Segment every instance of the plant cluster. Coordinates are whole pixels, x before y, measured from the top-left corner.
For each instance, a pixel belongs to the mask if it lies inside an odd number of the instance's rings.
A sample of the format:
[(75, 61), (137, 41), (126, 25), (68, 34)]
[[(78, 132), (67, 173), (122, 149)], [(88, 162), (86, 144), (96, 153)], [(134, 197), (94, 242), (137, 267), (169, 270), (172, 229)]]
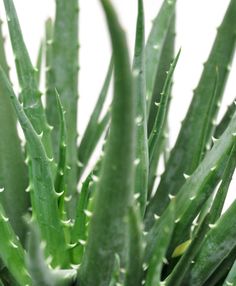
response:
[[(54, 20), (49, 19), (45, 26), (45, 39), (40, 48), (36, 69), (32, 64), (22, 35), (13, 0), (3, 0), (21, 92), (17, 97), (11, 82), (4, 47), (4, 38), (0, 32), (0, 237), (0, 285), (11, 286), (41, 285), (48, 286), (142, 286), (191, 286), (236, 285), (236, 201), (222, 214), (223, 207), (236, 164), (236, 105), (232, 103), (218, 124), (217, 117), (235, 48), (236, 34), (236, 0), (231, 0), (222, 22), (217, 31), (216, 38), (187, 112), (174, 147), (169, 152), (168, 131), (168, 113), (170, 104), (173, 76), (180, 54), (174, 55), (176, 0), (164, 0), (160, 10), (154, 20), (147, 42), (145, 41), (144, 9), (142, 0), (137, 0), (138, 12), (134, 57), (131, 65), (125, 33), (120, 24), (117, 13), (109, 0), (100, 0), (108, 25), (113, 53), (104, 84), (86, 129), (78, 144), (77, 139), (78, 63), (79, 58), (78, 29), (79, 8), (77, 0), (56, 0), (56, 14)], [(105, 138), (100, 157), (92, 168), (88, 164), (100, 138)], [(110, 83), (113, 78), (114, 90), (111, 106), (102, 117)], [(45, 69), (46, 94), (42, 95), (39, 90), (40, 78)], [(17, 122), (24, 132), (25, 144), (21, 142), (17, 130)], [(160, 161), (165, 166), (164, 171), (159, 179), (156, 175)]]

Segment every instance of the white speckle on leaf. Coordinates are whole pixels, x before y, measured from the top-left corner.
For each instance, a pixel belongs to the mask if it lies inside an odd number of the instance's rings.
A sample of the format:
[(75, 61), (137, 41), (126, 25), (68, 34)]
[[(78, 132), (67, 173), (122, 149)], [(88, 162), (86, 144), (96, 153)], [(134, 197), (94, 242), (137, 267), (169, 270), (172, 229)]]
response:
[(84, 210), (85, 215), (88, 217), (92, 217), (92, 212), (88, 210)]
[(185, 179), (187, 179), (191, 176), (185, 173), (183, 175)]
[(141, 125), (143, 121), (143, 117), (140, 115), (136, 117), (135, 122), (137, 125), (138, 126), (140, 126)]
[(10, 244), (12, 247), (17, 249), (18, 247), (19, 246), (12, 241), (10, 241)]
[(159, 45), (157, 44), (155, 45), (153, 45), (153, 49), (158, 50), (159, 49)]
[(134, 165), (136, 166), (139, 165), (140, 161), (140, 158), (136, 158), (134, 161)]

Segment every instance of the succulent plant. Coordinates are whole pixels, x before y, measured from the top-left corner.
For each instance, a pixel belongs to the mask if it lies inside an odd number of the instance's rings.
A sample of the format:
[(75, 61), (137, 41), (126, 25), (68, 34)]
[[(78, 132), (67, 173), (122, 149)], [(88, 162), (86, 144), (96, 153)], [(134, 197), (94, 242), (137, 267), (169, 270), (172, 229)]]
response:
[[(11, 286), (41, 285), (48, 286), (142, 286), (191, 286), (236, 285), (236, 201), (222, 214), (223, 207), (236, 165), (236, 104), (232, 103), (218, 124), (217, 117), (235, 48), (236, 36), (236, 0), (231, 0), (222, 22), (217, 31), (215, 41), (194, 94), (174, 147), (169, 153), (168, 132), (168, 114), (172, 91), (173, 76), (181, 51), (175, 55), (175, 0), (164, 0), (152, 26), (146, 43), (143, 0), (137, 0), (138, 10), (134, 58), (131, 64), (125, 33), (120, 24), (119, 18), (110, 0), (100, 0), (105, 14), (113, 52), (103, 86), (84, 134), (77, 140), (77, 114), (79, 58), (78, 29), (79, 8), (77, 0), (57, 0), (55, 21), (50, 19), (45, 23), (45, 39), (40, 47), (36, 69), (31, 61), (22, 35), (13, 0), (3, 0), (21, 93), (17, 96), (11, 83), (4, 47), (4, 39), (0, 31), (0, 245), (0, 285)], [(103, 115), (109, 87), (113, 78), (114, 93), (111, 105)], [(46, 95), (39, 92), (40, 75), (45, 69), (46, 75)], [(91, 158), (95, 148), (100, 148), (100, 156), (91, 168)], [(164, 166), (164, 171), (158, 181), (157, 171), (160, 161)], [(21, 125), (25, 140), (19, 139), (17, 123)], [(98, 143), (102, 137), (105, 141), (101, 149)]]

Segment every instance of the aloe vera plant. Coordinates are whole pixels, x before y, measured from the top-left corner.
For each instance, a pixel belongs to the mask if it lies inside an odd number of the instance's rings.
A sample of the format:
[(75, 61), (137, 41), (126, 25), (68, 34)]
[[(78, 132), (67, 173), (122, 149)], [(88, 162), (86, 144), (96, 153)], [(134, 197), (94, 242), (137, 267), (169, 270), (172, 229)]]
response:
[[(236, 165), (236, 106), (234, 101), (229, 107), (219, 123), (215, 123), (235, 50), (236, 34), (236, 0), (231, 0), (216, 36), (176, 142), (170, 153), (166, 136), (173, 77), (181, 52), (180, 48), (175, 54), (175, 21), (177, 0), (164, 0), (145, 43), (145, 6), (142, 0), (137, 0), (137, 19), (134, 58), (130, 58), (125, 32), (111, 0), (99, 0), (103, 9), (111, 39), (112, 55), (103, 86), (84, 134), (77, 144), (77, 116), (79, 53), (78, 29), (79, 25), (79, 1), (57, 0), (55, 19), (48, 19), (45, 25), (45, 38), (40, 46), (36, 68), (32, 63), (25, 44), (13, 0), (3, 0), (21, 93), (17, 95), (11, 83), (2, 33), (0, 29), (0, 135), (0, 285), (11, 286), (116, 286), (156, 286), (160, 285), (177, 286), (236, 285), (236, 201), (223, 214), (223, 208)], [(102, 117), (109, 86), (113, 81), (114, 93), (111, 104)], [(163, 157), (165, 162), (165, 169), (157, 185), (156, 179), (158, 165)], [(39, 90), (41, 76), (45, 70), (46, 86), (45, 100)], [(91, 168), (89, 162), (96, 148), (100, 149), (100, 156)], [(17, 130), (17, 121), (22, 128), (25, 140), (21, 142)], [(101, 149), (98, 143), (102, 137), (105, 143)]]

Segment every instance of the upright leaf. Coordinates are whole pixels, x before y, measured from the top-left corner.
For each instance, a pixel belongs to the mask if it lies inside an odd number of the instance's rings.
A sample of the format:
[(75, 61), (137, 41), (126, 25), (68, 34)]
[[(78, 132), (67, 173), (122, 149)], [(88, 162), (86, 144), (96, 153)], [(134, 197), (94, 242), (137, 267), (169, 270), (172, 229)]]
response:
[(230, 271), (225, 280), (224, 284), (221, 286), (232, 286), (236, 284), (236, 262), (235, 262), (232, 267)]
[(63, 213), (64, 209), (64, 198), (66, 194), (67, 187), (65, 181), (67, 169), (66, 168), (67, 147), (67, 132), (65, 118), (65, 112), (61, 103), (59, 95), (56, 90), (57, 105), (59, 113), (60, 123), (60, 134), (59, 132), (60, 137), (59, 150), (59, 155), (57, 169), (55, 180), (55, 190), (59, 195), (59, 201), (58, 203), (61, 214)]
[(214, 135), (214, 138), (218, 139), (222, 134), (225, 130), (229, 123), (236, 110), (236, 99), (233, 100), (233, 101), (228, 107), (223, 117), (220, 122), (216, 127)]
[(9, 30), (10, 34), (11, 42), (14, 54), (18, 77), (21, 88), (21, 99), (23, 103), (25, 112), (34, 128), (38, 134), (42, 134), (42, 141), (44, 145), (47, 155), (52, 159), (52, 150), (50, 133), (51, 129), (47, 123), (45, 113), (42, 105), (41, 98), (41, 94), (38, 89), (38, 86), (36, 78), (36, 73), (31, 62), (27, 49), (24, 42), (19, 23), (13, 2), (13, 0), (3, 0), (7, 16)]
[(71, 232), (71, 236), (72, 244), (76, 244), (74, 248), (72, 249), (73, 255), (73, 262), (76, 263), (81, 263), (82, 258), (84, 253), (85, 246), (87, 238), (86, 216), (86, 213), (88, 208), (90, 193), (90, 184), (92, 180), (91, 175), (89, 175), (83, 184), (82, 187), (79, 197), (77, 205), (77, 209), (76, 213), (75, 222)]
[[(54, 27), (54, 31), (52, 53), (52, 71), (54, 83), (54, 87), (57, 89), (61, 99), (62, 105), (66, 112), (66, 119), (68, 134), (68, 152), (67, 163), (70, 169), (67, 178), (68, 194), (75, 194), (77, 185), (77, 111), (78, 89), (78, 15), (79, 9), (78, 4), (78, 0), (56, 0), (56, 15)], [(56, 151), (58, 147), (59, 130), (57, 122), (51, 122), (55, 130), (53, 136), (55, 136), (54, 142)], [(70, 216), (74, 216), (74, 207), (70, 206), (68, 209)], [(74, 206), (76, 200), (72, 200), (69, 202)], [(56, 152), (56, 161), (58, 158), (58, 153)], [(56, 102), (54, 100), (54, 107)], [(50, 118), (53, 120), (56, 118)]]
[(211, 229), (206, 238), (204, 243), (200, 249), (195, 259), (195, 263), (192, 265), (190, 273), (186, 278), (189, 284), (199, 286), (203, 284), (210, 276), (218, 266), (231, 251), (236, 245), (235, 238), (236, 233), (235, 220), (236, 203), (234, 202), (230, 207), (223, 215), (214, 225), (210, 225)]
[(168, 28), (170, 27), (175, 11), (176, 0), (164, 0), (164, 1), (160, 10), (153, 22), (153, 26), (148, 38), (145, 51), (146, 57), (146, 85), (147, 107), (148, 113), (149, 115), (150, 106), (152, 101), (152, 97), (154, 89), (157, 72), (160, 67), (160, 61), (165, 44), (168, 34)]
[(40, 44), (37, 57), (36, 68), (36, 78), (38, 85), (39, 88), (42, 72), (42, 64), (43, 60), (44, 44), (42, 40), (40, 43)]
[(222, 172), (225, 167), (225, 161), (232, 147), (235, 143), (236, 121), (235, 123), (236, 113), (230, 123), (228, 127), (225, 131), (221, 137), (214, 145), (210, 152), (206, 156), (200, 164), (194, 173), (187, 179), (185, 183), (176, 197), (176, 224), (174, 233), (173, 238), (174, 244), (173, 242), (173, 247), (177, 247), (176, 243), (180, 243), (183, 242), (182, 239), (185, 239), (184, 235), (191, 225), (195, 217), (196, 217), (202, 206), (213, 192), (215, 188), (218, 181), (217, 177), (222, 176)]
[(143, 259), (143, 246), (144, 242), (142, 230), (141, 218), (138, 212), (133, 208), (134, 209), (130, 209), (129, 216), (129, 259), (128, 266), (125, 283), (125, 286), (141, 286), (142, 284), (143, 264), (142, 265)]
[(31, 285), (31, 280), (29, 275), (26, 269), (27, 269), (24, 260), (24, 251), (13, 230), (5, 213), (1, 204), (0, 205), (0, 227), (1, 231), (0, 240), (0, 256), (4, 263), (7, 267), (20, 286)]
[[(202, 285), (207, 286), (214, 286), (221, 280), (221, 286), (223, 282), (224, 280), (224, 279), (229, 272), (233, 265), (235, 261), (236, 257), (236, 247), (234, 247), (232, 251), (230, 253), (221, 263), (215, 270), (211, 275), (209, 279)], [(222, 280), (223, 277), (223, 281)]]
[(138, 0), (138, 14), (136, 30), (136, 39), (134, 57), (133, 68), (133, 72), (135, 76), (135, 80), (134, 82), (137, 101), (136, 104), (136, 136), (135, 159), (136, 164), (135, 173), (135, 191), (139, 196), (138, 200), (140, 204), (140, 210), (143, 215), (146, 207), (147, 195), (148, 171), (148, 152), (147, 129), (146, 100), (145, 63), (145, 36), (144, 15), (143, 4), (142, 0)]
[(233, 146), (228, 159), (227, 162), (225, 169), (222, 176), (222, 181), (217, 192), (215, 197), (211, 208), (210, 219), (210, 223), (213, 224), (220, 218), (223, 208), (228, 191), (236, 166), (236, 142)]
[(165, 125), (167, 117), (168, 107), (169, 100), (171, 87), (172, 79), (180, 54), (180, 49), (175, 59), (171, 65), (169, 71), (167, 72), (167, 76), (164, 85), (160, 100), (158, 109), (154, 124), (148, 140), (149, 150), (149, 162), (150, 160), (149, 167), (149, 194), (151, 193), (152, 187), (155, 180), (156, 171), (161, 153), (163, 146), (163, 138), (164, 138), (163, 134), (165, 130)]
[[(2, 84), (0, 87), (0, 161), (0, 186), (1, 190), (0, 195), (0, 200), (2, 204), (13, 228), (16, 233), (20, 238), (23, 243), (26, 231), (25, 223), (22, 221), (22, 217), (27, 210), (29, 205), (29, 197), (25, 190), (27, 186), (27, 174), (23, 153), (17, 131), (16, 122), (16, 117), (6, 90)], [(4, 50), (4, 39), (3, 39), (0, 26), (0, 65), (8, 76), (8, 70), (9, 70)]]
[[(4, 73), (2, 69), (0, 69), (0, 84), (5, 88), (6, 92), (11, 100), (19, 121), (23, 130), (28, 145), (28, 149), (31, 160), (30, 171), (33, 179), (28, 187), (28, 191), (33, 191), (32, 198), (33, 214), (36, 218), (39, 225), (42, 236), (47, 241), (46, 251), (47, 249), (47, 255), (52, 255), (53, 257), (52, 265), (65, 265), (68, 261), (68, 257), (65, 251), (65, 241), (61, 221), (60, 223), (57, 201), (57, 196), (54, 189), (54, 185), (50, 167), (50, 160), (47, 156), (46, 152), (42, 143), (40, 135), (37, 134), (16, 97), (10, 83)], [(64, 253), (63, 258), (61, 257), (61, 253)]]
[(102, 162), (102, 167), (95, 195), (94, 208), (94, 212), (90, 223), (89, 238), (85, 253), (78, 276), (78, 285), (109, 285), (113, 270), (115, 254), (118, 254), (121, 260), (121, 267), (125, 267), (126, 261), (127, 229), (127, 220), (129, 207), (132, 203), (133, 195), (134, 171), (134, 141), (135, 121), (134, 106), (135, 100), (133, 90), (133, 82), (129, 59), (128, 50), (125, 35), (120, 25), (116, 14), (109, 0), (101, 0), (102, 5), (105, 13), (111, 36), (114, 60), (114, 75), (115, 81), (113, 102), (112, 104), (110, 133), (108, 139), (105, 150), (105, 155)]
[(55, 87), (54, 76), (52, 66), (52, 58), (53, 36), (53, 22), (51, 18), (48, 18), (45, 24), (45, 40), (46, 48), (45, 46), (46, 54), (45, 62), (46, 66), (46, 76), (45, 80), (46, 88), (46, 113), (47, 119), (49, 123), (53, 128), (52, 129), (51, 135), (54, 156), (56, 159), (58, 155), (59, 139), (59, 135), (58, 133), (60, 128), (59, 125), (59, 118), (57, 108), (56, 109), (57, 104), (55, 96)]
[(148, 120), (148, 133), (149, 135), (152, 130), (156, 115), (158, 110), (158, 106), (155, 104), (160, 102), (161, 93), (163, 89), (166, 78), (166, 73), (169, 69), (169, 67), (174, 58), (175, 50), (175, 28), (176, 16), (174, 11), (172, 17), (172, 18), (170, 23), (167, 29), (167, 32), (166, 36), (161, 53), (160, 58), (158, 61), (157, 67), (157, 71), (155, 81), (150, 109)]
[[(194, 93), (194, 96), (183, 124), (175, 146), (171, 153), (169, 160), (156, 193), (149, 206), (147, 216), (151, 217), (155, 213), (161, 214), (165, 208), (168, 201), (168, 194), (176, 194), (184, 183), (185, 179), (183, 174), (189, 175), (193, 173), (199, 163), (202, 154), (200, 146), (204, 146), (208, 141), (212, 133), (213, 127), (212, 122), (216, 115), (218, 109), (217, 105), (222, 96), (228, 73), (228, 65), (230, 64), (235, 47), (235, 36), (236, 22), (234, 16), (236, 12), (236, 0), (231, 0), (228, 8), (222, 23), (218, 30), (217, 36), (208, 60), (204, 66), (204, 69), (198, 86)], [(214, 91), (215, 80), (215, 70), (218, 66), (219, 74), (218, 86), (215, 95)], [(214, 106), (212, 114), (208, 114), (209, 106), (214, 95)], [(207, 129), (209, 135), (203, 136), (204, 125), (209, 122)], [(207, 119), (211, 116), (210, 120)]]
[(166, 280), (166, 285), (168, 286), (175, 285), (177, 286), (182, 285), (185, 274), (189, 269), (191, 264), (199, 249), (204, 242), (204, 239), (207, 232), (209, 228), (208, 224), (209, 222), (209, 213), (208, 213), (198, 229), (195, 235), (190, 244), (187, 248), (168, 278)]
[[(148, 120), (148, 137), (153, 129), (154, 122), (159, 110), (159, 104), (161, 99), (161, 95), (166, 79), (166, 75), (172, 62), (174, 58), (175, 38), (175, 20), (176, 16), (174, 11), (169, 27), (166, 29), (168, 30), (158, 64), (157, 71), (150, 108)], [(168, 119), (168, 113), (170, 104), (171, 96), (171, 89), (170, 92), (167, 109), (166, 110), (166, 116), (164, 126), (166, 127), (161, 130), (161, 138), (160, 147), (155, 150), (156, 151), (154, 155), (155, 160), (152, 163), (149, 168), (148, 198), (149, 199), (153, 189), (153, 186), (155, 182), (157, 169), (160, 157), (160, 151), (163, 152), (165, 162), (165, 166), (167, 160), (169, 156)]]
[(33, 284), (35, 286), (43, 285), (48, 286), (68, 286), (72, 285), (76, 272), (75, 270), (53, 270), (49, 268), (45, 260), (44, 253), (43, 245), (40, 241), (40, 235), (39, 231), (36, 226), (31, 223), (30, 228), (30, 232), (28, 242), (28, 251), (26, 255), (26, 263), (30, 274), (32, 278)]
[[(147, 263), (147, 268), (148, 266), (146, 281), (145, 285), (150, 286), (161, 286), (161, 273), (167, 250), (168, 246), (170, 242), (174, 226), (175, 208), (175, 204), (174, 200), (172, 200), (167, 210), (166, 214), (162, 217), (160, 222), (159, 225), (159, 230), (157, 236), (156, 235), (155, 247), (150, 260), (146, 261)], [(149, 245), (146, 246), (149, 247)]]

